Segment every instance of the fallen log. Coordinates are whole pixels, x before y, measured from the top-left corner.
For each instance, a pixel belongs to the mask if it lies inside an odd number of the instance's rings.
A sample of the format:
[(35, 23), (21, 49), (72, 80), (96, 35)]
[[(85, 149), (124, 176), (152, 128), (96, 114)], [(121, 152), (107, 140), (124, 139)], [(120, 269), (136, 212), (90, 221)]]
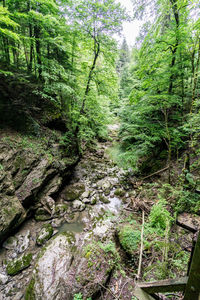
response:
[(151, 174), (146, 176), (147, 177), (142, 178), (142, 180), (144, 180), (158, 174), (167, 170), (168, 168), (169, 170), (169, 166), (168, 166), (164, 168)]

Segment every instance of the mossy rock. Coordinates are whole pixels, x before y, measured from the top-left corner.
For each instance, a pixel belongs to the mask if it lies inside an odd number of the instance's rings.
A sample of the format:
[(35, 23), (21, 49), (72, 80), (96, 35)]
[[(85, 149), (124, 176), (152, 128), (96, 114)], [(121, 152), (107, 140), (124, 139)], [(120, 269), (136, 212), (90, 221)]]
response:
[(91, 206), (92, 205), (95, 205), (96, 204), (98, 199), (96, 198), (98, 197), (92, 197), (90, 201)]
[(66, 187), (64, 195), (64, 199), (67, 201), (71, 201), (76, 200), (85, 192), (85, 185), (80, 183), (75, 183), (77, 184), (73, 184)]
[(126, 193), (124, 190), (119, 188), (120, 189), (116, 189), (114, 193), (115, 195), (116, 196), (120, 197), (124, 197)]
[(100, 195), (99, 198), (99, 200), (105, 204), (111, 203), (110, 202), (110, 200), (109, 200), (105, 197), (102, 195)]
[(61, 203), (59, 204), (57, 204), (55, 208), (55, 214), (58, 215), (62, 214), (68, 211), (69, 206), (68, 205), (64, 203), (65, 204)]
[(53, 233), (53, 228), (50, 224), (46, 224), (42, 226), (42, 228), (37, 237), (36, 242), (39, 246), (43, 245), (44, 243), (52, 237)]
[(13, 276), (17, 274), (26, 268), (30, 266), (32, 258), (32, 254), (30, 252), (29, 254), (25, 254), (19, 258), (9, 262), (8, 263), (6, 267), (7, 274)]
[(121, 227), (118, 233), (118, 235), (119, 241), (122, 247), (129, 255), (133, 255), (139, 248), (140, 241), (141, 237), (141, 233), (139, 229), (130, 225), (123, 225), (125, 226)]
[(4, 195), (0, 195), (0, 244), (13, 230), (14, 229), (22, 223), (26, 217), (26, 213), (24, 209), (19, 201), (17, 197), (13, 196)]
[(35, 216), (34, 217), (36, 221), (46, 221), (51, 219), (53, 218), (49, 215), (51, 214), (46, 213), (48, 212), (42, 208), (38, 208), (35, 213)]

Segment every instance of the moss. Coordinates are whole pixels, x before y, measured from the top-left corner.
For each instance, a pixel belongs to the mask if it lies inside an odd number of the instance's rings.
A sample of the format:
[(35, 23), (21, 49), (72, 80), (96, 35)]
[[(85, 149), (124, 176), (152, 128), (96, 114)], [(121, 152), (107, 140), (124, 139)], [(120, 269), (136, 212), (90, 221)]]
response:
[(10, 261), (7, 265), (6, 270), (8, 274), (9, 275), (13, 276), (15, 275), (21, 271), (29, 266), (31, 262), (32, 258), (32, 254), (30, 253), (26, 255), (24, 255), (18, 259), (14, 260), (15, 261)]
[(66, 204), (60, 204), (56, 205), (55, 209), (55, 213), (59, 214), (60, 213), (66, 212), (68, 209), (68, 205)]
[(46, 224), (42, 226), (42, 228), (41, 232), (40, 232), (38, 237), (37, 237), (36, 241), (39, 246), (43, 244), (48, 240), (50, 239), (53, 234), (53, 228), (50, 224)]
[(138, 249), (140, 241), (140, 234), (141, 236), (140, 230), (129, 225), (124, 225), (120, 230), (118, 236), (119, 234), (119, 239), (120, 243), (125, 251), (131, 255)]
[(82, 195), (85, 190), (85, 188), (84, 184), (75, 184), (71, 186), (68, 186), (65, 192), (65, 197), (67, 201), (72, 201), (77, 199)]
[(114, 193), (115, 195), (121, 197), (125, 196), (125, 191), (121, 189), (116, 189)]
[(34, 289), (35, 281), (36, 280), (32, 279), (29, 284), (26, 290), (25, 295), (25, 300), (35, 300)]
[(37, 210), (35, 214), (35, 216), (34, 216), (36, 221), (45, 221), (51, 219), (51, 217), (44, 209), (41, 208), (37, 209)]
[(111, 203), (110, 202), (107, 198), (102, 195), (100, 195), (99, 198), (99, 200), (105, 204)]

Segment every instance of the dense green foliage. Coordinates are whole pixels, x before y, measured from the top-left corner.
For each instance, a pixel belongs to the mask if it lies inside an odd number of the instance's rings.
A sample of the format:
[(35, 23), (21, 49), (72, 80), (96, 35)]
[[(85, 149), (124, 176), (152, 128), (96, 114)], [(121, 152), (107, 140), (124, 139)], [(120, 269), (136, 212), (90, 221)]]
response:
[[(27, 85), (32, 97), (39, 99), (37, 106), (45, 117), (45, 123), (60, 119), (64, 120), (66, 127), (66, 140), (70, 141), (73, 137), (78, 140), (79, 146), (96, 137), (106, 137), (105, 125), (109, 116), (108, 110), (110, 101), (117, 101), (117, 92), (118, 80), (115, 65), (117, 52), (116, 43), (112, 36), (121, 30), (121, 23), (126, 18), (125, 11), (113, 0), (74, 1), (66, 0), (57, 1), (51, 0), (30, 0), (26, 1), (4, 0), (0, 5), (0, 73), (6, 78), (13, 82), (17, 81), (21, 84)], [(26, 106), (30, 110), (31, 106), (28, 102), (30, 95), (17, 95), (21, 100), (22, 106)], [(43, 103), (49, 103), (50, 108), (43, 107)], [(0, 103), (0, 107), (6, 109), (4, 104)], [(10, 98), (17, 98), (11, 93)], [(5, 88), (0, 86), (1, 90)]]
[[(199, 90), (198, 86), (199, 62), (200, 51), (199, 44), (200, 23), (198, 17), (199, 9), (199, 5), (198, 1), (168, 0), (170, 1), (157, 1), (151, 2), (151, 9), (153, 12), (153, 18), (152, 23), (145, 24), (138, 40), (138, 47), (133, 50), (129, 71), (131, 75), (132, 84), (129, 77), (128, 86), (132, 86), (129, 95), (129, 101), (126, 101), (125, 107), (122, 116), (123, 123), (121, 129), (122, 149), (124, 152), (122, 158), (125, 164), (132, 167), (136, 170), (147, 169), (147, 164), (151, 170), (153, 163), (155, 168), (159, 168), (160, 160), (168, 158), (169, 166), (173, 155), (179, 156), (180, 150), (190, 148), (198, 138), (199, 126), (198, 96)], [(141, 17), (141, 13), (146, 14), (142, 2), (134, 1), (136, 15)], [(157, 158), (157, 165), (155, 166), (155, 158)]]

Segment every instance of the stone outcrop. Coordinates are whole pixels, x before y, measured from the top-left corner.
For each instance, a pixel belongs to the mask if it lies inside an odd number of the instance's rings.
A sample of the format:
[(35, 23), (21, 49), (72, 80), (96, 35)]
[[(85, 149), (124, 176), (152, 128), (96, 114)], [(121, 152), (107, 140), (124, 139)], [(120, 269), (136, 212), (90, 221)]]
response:
[[(54, 237), (46, 247), (42, 249), (35, 266), (32, 278), (26, 291), (26, 299), (42, 299), (46, 300), (57, 299), (63, 299), (62, 296), (65, 295), (65, 299), (73, 299), (73, 296), (79, 293), (83, 294), (83, 299), (92, 297), (101, 291), (103, 285), (105, 287), (117, 262), (117, 252), (114, 243), (107, 240), (104, 242), (97, 242), (95, 234), (93, 242), (86, 238), (87, 234), (81, 237), (78, 243), (72, 233), (67, 233), (67, 232)], [(107, 235), (103, 237), (105, 240)], [(110, 230), (109, 226), (107, 229)]]
[(62, 184), (63, 179), (70, 175), (72, 167), (77, 162), (77, 157), (70, 159), (64, 158), (58, 144), (50, 144), (50, 146), (46, 143), (40, 144), (40, 140), (34, 142), (26, 137), (18, 136), (16, 133), (8, 137), (2, 137), (0, 141), (0, 243), (10, 234), (12, 230), (19, 226), (26, 218), (30, 208), (40, 207), (44, 209), (49, 218), (54, 208), (54, 201), (52, 198), (59, 190)]

